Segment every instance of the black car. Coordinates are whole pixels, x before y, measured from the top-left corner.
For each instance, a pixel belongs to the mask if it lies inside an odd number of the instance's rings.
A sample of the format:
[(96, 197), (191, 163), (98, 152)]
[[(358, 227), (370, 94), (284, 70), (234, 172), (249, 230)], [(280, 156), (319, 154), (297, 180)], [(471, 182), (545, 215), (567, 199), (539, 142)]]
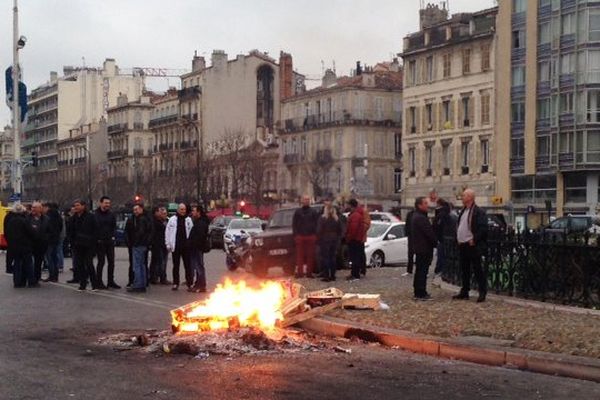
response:
[[(299, 208), (288, 208), (275, 211), (264, 228), (264, 232), (258, 234), (253, 237), (252, 242), (250, 265), (251, 272), (260, 277), (265, 277), (268, 273), (269, 268), (278, 267), (283, 268), (285, 274), (292, 275), (295, 271), (295, 244), (292, 231), (292, 222), (294, 213)], [(313, 208), (320, 214), (323, 209), (323, 205), (314, 205)]]
[(211, 248), (224, 248), (224, 234), (230, 222), (234, 219), (240, 217), (230, 216), (221, 216), (214, 218), (209, 227), (209, 237), (211, 245)]
[(555, 235), (560, 237), (563, 234), (582, 234), (587, 232), (592, 233), (596, 233), (600, 232), (600, 220), (597, 216), (587, 215), (570, 215), (563, 217), (557, 218), (548, 225), (542, 228), (542, 232), (550, 236)]

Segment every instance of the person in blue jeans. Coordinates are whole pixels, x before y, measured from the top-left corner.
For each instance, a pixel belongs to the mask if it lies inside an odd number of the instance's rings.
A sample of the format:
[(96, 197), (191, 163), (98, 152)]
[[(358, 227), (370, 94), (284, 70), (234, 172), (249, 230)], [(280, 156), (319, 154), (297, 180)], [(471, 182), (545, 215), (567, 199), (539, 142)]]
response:
[(206, 292), (206, 277), (204, 261), (204, 252), (208, 250), (208, 233), (209, 221), (202, 207), (198, 205), (194, 205), (192, 207), (191, 218), (192, 216), (193, 226), (188, 241), (191, 269), (192, 269), (195, 281), (194, 285), (187, 290), (191, 292), (202, 293)]
[(147, 280), (147, 273), (146, 262), (148, 250), (151, 243), (152, 235), (152, 224), (145, 214), (144, 209), (142, 204), (137, 204), (133, 206), (132, 227), (132, 234), (131, 241), (133, 264), (134, 279), (133, 284), (130, 288), (126, 288), (128, 292), (137, 292), (141, 293), (146, 292)]
[(330, 282), (336, 280), (336, 269), (337, 251), (342, 235), (342, 226), (334, 206), (329, 202), (327, 202), (322, 215), (319, 219), (317, 225), (317, 236), (321, 251), (324, 267), (322, 282)]

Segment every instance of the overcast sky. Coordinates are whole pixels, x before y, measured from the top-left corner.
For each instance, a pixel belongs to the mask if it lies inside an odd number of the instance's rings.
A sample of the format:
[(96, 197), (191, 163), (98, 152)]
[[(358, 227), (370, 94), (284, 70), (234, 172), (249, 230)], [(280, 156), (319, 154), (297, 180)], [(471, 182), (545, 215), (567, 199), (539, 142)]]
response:
[[(369, 65), (390, 59), (402, 49), (402, 37), (418, 29), (419, 0), (115, 0), (20, 0), (20, 33), (28, 38), (27, 46), (21, 53), (25, 82), (30, 90), (47, 81), (51, 70), (62, 72), (62, 65), (82, 65), (84, 56), (86, 66), (100, 66), (105, 58), (115, 58), (121, 68), (141, 66), (189, 69), (194, 51), (209, 58), (213, 49), (224, 49), (231, 57), (254, 49), (265, 51), (277, 59), (280, 49), (289, 52), (294, 56), (294, 67), (300, 72), (312, 77), (321, 75), (323, 60), (326, 68), (331, 67), (334, 59), (338, 74), (347, 74), (358, 59)], [(12, 62), (11, 44), (12, 38), (12, 0), (1, 0), (0, 5), (0, 56), (2, 71)], [(493, 6), (493, 0), (450, 0), (451, 12), (475, 11)], [(9, 120), (9, 111), (5, 104), (4, 83), (0, 99), (0, 130)], [(178, 79), (148, 81), (150, 87), (159, 90), (178, 83)]]

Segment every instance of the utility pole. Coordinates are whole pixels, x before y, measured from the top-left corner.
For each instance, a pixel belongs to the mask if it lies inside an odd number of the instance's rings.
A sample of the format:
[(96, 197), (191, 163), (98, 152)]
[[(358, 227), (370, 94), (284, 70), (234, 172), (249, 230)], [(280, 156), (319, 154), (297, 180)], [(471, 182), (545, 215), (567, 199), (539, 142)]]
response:
[(12, 108), (13, 120), (13, 129), (14, 165), (13, 172), (14, 176), (12, 180), (13, 184), (13, 192), (19, 202), (22, 190), (22, 167), (21, 162), (20, 127), (19, 87), (19, 77), (20, 73), (19, 60), (19, 54), (20, 42), (18, 22), (18, 1), (14, 0), (13, 15), (13, 64), (12, 68), (13, 90)]
[[(91, 176), (92, 172), (91, 151), (90, 145), (90, 141), (91, 123), (88, 127), (88, 131), (86, 135), (87, 169), (87, 174), (88, 198), (90, 210), (93, 210), (92, 185), (92, 180)], [(83, 126), (80, 128), (83, 129)]]

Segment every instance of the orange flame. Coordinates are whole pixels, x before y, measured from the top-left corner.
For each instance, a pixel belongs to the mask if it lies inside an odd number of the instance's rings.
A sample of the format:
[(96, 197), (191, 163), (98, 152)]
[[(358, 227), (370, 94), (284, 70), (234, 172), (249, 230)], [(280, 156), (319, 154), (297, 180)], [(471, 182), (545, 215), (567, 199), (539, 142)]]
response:
[(263, 282), (257, 287), (249, 287), (245, 280), (235, 283), (227, 278), (224, 283), (217, 285), (216, 289), (205, 301), (194, 303), (172, 311), (173, 326), (178, 332), (187, 333), (211, 330), (228, 329), (234, 324), (241, 327), (256, 327), (266, 330), (272, 330), (275, 326), (277, 321), (284, 319), (280, 310), (286, 296), (286, 290), (280, 282), (269, 281)]

